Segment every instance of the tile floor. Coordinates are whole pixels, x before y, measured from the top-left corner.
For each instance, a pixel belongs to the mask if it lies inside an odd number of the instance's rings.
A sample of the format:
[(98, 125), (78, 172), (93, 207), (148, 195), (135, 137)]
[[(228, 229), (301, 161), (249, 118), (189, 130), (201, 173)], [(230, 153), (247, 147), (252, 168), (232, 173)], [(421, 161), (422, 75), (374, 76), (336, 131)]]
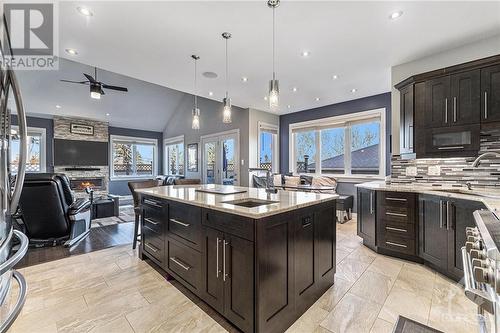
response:
[[(225, 332), (224, 328), (186, 296), (148, 265), (138, 259), (136, 253), (127, 246), (120, 246), (21, 269), (29, 284), (29, 292), (24, 309), (10, 332), (120, 332)], [(446, 332), (476, 332), (475, 306), (466, 299), (460, 286), (425, 267), (408, 262), (378, 255), (361, 245), (361, 239), (356, 236), (356, 222), (352, 221), (338, 227), (337, 271), (335, 285), (318, 300), (288, 331), (293, 332), (321, 332), (326, 333), (357, 332), (390, 332), (399, 314), (432, 326)]]

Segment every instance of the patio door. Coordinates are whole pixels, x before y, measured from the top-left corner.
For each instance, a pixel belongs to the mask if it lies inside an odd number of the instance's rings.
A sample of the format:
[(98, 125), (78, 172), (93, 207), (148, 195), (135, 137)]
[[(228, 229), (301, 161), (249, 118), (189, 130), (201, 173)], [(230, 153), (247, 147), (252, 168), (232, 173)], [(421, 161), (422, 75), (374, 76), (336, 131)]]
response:
[(239, 185), (239, 131), (231, 131), (202, 137), (201, 141), (203, 161), (202, 160), (203, 183), (208, 184)]

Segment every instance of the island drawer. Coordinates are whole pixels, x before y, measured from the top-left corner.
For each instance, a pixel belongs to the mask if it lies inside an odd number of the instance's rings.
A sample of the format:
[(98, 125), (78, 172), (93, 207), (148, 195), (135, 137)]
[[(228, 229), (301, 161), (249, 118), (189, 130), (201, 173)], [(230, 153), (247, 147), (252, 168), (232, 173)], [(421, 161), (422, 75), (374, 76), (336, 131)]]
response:
[(147, 228), (161, 236), (163, 228), (163, 222), (162, 224), (163, 217), (161, 213), (153, 209), (151, 209), (147, 207), (146, 206), (143, 210), (142, 216), (143, 224), (143, 228)]
[(414, 209), (416, 202), (416, 197), (414, 193), (400, 192), (392, 192), (380, 191), (377, 198), (378, 206), (381, 207), (385, 207), (409, 209)]
[(377, 209), (378, 220), (385, 220), (397, 223), (408, 224), (415, 224), (415, 211), (410, 209), (406, 209), (401, 207), (396, 207), (378, 206)]
[(185, 245), (167, 237), (166, 241), (167, 247), (167, 268), (173, 273), (176, 278), (180, 279), (184, 282), (183, 285), (198, 295), (200, 291), (202, 269), (201, 271), (202, 261), (201, 253)]
[(245, 217), (238, 215), (226, 213), (219, 211), (207, 209), (203, 209), (202, 218), (202, 224), (215, 229), (252, 241), (254, 240), (254, 220), (250, 218)]
[(148, 208), (159, 211), (162, 211), (165, 206), (165, 202), (159, 199), (152, 197), (148, 196), (144, 196), (142, 199), (143, 208)]
[(169, 216), (167, 226), (168, 236), (173, 238), (178, 241), (196, 249), (197, 250), (201, 250), (201, 208), (176, 202), (170, 202), (169, 207)]
[(143, 251), (146, 252), (155, 259), (161, 264), (163, 263), (164, 259), (164, 250), (165, 248), (164, 239), (160, 237), (157, 233), (147, 228), (143, 228), (141, 238), (142, 236)]
[(416, 241), (414, 237), (412, 238), (405, 237), (401, 232), (393, 231), (387, 231), (381, 235), (381, 236), (378, 240), (378, 246), (392, 251), (401, 253), (409, 255), (416, 255)]

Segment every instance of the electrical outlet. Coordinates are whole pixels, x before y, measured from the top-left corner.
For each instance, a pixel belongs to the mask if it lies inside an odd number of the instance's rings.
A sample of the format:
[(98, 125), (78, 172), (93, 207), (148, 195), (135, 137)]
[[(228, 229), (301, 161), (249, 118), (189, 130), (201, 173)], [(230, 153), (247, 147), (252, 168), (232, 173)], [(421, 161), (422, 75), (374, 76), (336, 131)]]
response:
[(408, 166), (410, 167), (406, 167), (405, 173), (406, 171), (406, 176), (417, 176), (417, 167), (413, 166)]
[(435, 165), (433, 166), (429, 166), (428, 168), (428, 172), (427, 172), (429, 176), (440, 176), (441, 172), (441, 169), (439, 165)]

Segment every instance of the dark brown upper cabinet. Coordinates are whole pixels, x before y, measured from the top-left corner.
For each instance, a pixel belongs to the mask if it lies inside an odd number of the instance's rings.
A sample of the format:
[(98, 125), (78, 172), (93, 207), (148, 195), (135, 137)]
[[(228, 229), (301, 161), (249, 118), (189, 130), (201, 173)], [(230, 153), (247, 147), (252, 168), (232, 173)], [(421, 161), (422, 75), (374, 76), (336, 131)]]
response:
[(500, 65), (483, 68), (481, 71), (481, 120), (484, 123), (496, 122), (500, 121)]
[(500, 55), (494, 56), (425, 73), (415, 75), (399, 83), (395, 86), (400, 92), (400, 154), (404, 157), (414, 153), (416, 158), (435, 157), (476, 156), (480, 148), (477, 137), (482, 129), (500, 126)]

